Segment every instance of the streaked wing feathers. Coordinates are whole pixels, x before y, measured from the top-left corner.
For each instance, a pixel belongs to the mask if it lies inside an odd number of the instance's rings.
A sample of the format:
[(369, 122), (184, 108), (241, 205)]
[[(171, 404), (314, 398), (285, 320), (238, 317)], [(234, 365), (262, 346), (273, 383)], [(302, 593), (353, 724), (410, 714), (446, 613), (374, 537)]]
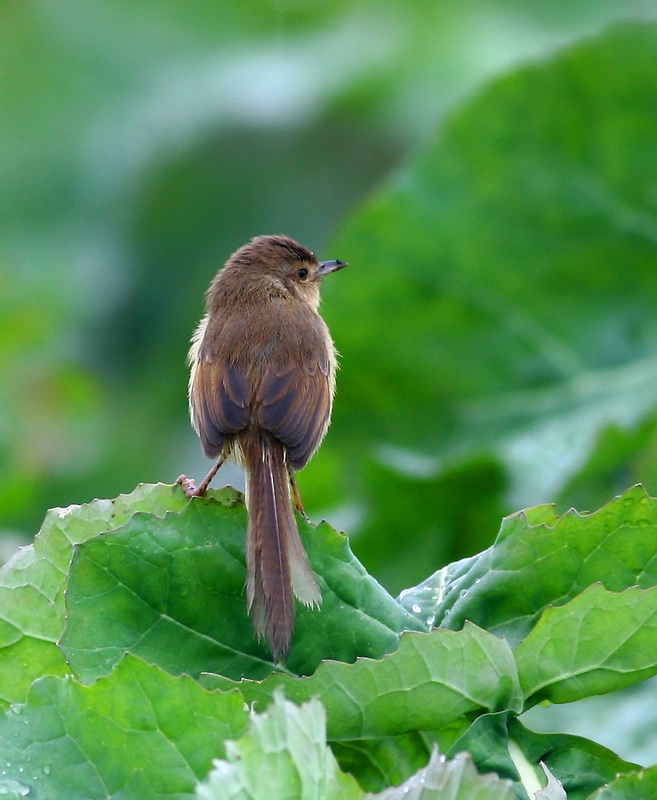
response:
[(316, 364), (309, 366), (295, 367), (280, 376), (271, 371), (266, 372), (260, 385), (257, 398), (258, 408), (258, 421), (262, 427), (274, 434), (287, 448), (290, 463), (297, 470), (305, 465), (321, 442), (329, 420), (332, 400), (327, 367), (326, 372)]
[(216, 457), (221, 453), (226, 437), (245, 428), (249, 422), (251, 399), (251, 389), (248, 380), (244, 374), (233, 366), (227, 365), (220, 369), (217, 362), (202, 360), (197, 365), (194, 377), (194, 389), (190, 396), (193, 421), (202, 443), (204, 451), (208, 457)]

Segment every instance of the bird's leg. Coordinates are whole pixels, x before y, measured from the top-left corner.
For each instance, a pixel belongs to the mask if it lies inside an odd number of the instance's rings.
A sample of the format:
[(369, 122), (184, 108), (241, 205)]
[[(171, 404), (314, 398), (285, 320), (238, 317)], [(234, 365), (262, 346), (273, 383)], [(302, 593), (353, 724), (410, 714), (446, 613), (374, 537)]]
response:
[(226, 459), (226, 455), (221, 455), (215, 464), (197, 487), (193, 479), (189, 478), (184, 475), (180, 475), (176, 481), (176, 483), (181, 485), (186, 496), (190, 498), (195, 497), (203, 497), (207, 490), (211, 481)]
[(307, 519), (309, 519), (304, 509), (299, 491), (294, 474), (294, 471), (288, 463), (287, 469), (296, 509), (301, 514)]

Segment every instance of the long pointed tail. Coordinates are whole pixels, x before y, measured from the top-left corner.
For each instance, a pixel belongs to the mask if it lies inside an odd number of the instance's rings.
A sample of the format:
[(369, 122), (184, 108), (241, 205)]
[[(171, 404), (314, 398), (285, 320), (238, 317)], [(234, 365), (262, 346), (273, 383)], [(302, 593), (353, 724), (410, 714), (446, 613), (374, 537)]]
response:
[(275, 661), (286, 659), (289, 652), (295, 620), (294, 594), (307, 605), (318, 605), (321, 601), (321, 594), (300, 539), (292, 507), (284, 447), (269, 433), (261, 432), (257, 438), (241, 443), (247, 474), (247, 504), (249, 517), (246, 552), (247, 566), (246, 590), (248, 608), (256, 634), (267, 641)]

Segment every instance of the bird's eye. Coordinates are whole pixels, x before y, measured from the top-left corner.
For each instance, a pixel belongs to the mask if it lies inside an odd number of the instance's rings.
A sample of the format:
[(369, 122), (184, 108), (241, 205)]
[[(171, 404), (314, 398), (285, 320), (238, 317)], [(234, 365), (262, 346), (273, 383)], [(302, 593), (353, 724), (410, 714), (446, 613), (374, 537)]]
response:
[(308, 274), (308, 270), (305, 268), (300, 268), (298, 271), (298, 276), (301, 280), (305, 280), (307, 278)]

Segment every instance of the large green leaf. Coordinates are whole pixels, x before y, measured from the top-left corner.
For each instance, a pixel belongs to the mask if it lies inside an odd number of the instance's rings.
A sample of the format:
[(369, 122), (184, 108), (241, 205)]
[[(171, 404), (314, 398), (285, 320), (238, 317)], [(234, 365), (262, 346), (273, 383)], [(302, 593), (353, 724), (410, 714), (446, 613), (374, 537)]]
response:
[(623, 688), (657, 674), (657, 587), (647, 590), (632, 587), (621, 593), (608, 592), (601, 584), (590, 587), (564, 606), (546, 609), (536, 626), (518, 646), (515, 653), (521, 683), (526, 697), (535, 702), (542, 700), (563, 703)]
[(367, 797), (352, 777), (341, 772), (333, 755), (326, 742), (326, 717), (324, 708), (317, 698), (299, 707), (286, 700), (280, 690), (273, 694), (273, 701), (264, 714), (253, 713), (249, 730), (241, 740), (226, 743), (226, 759), (217, 760), (208, 780), (197, 787), (196, 796), (201, 800), (297, 800), (345, 798), (380, 800), (445, 800), (512, 800), (515, 796), (510, 782), (500, 780), (494, 775), (479, 775), (467, 755), (462, 754), (449, 762), (435, 750), (428, 763), (402, 784)]
[(403, 635), (398, 650), (379, 660), (361, 658), (353, 664), (323, 662), (313, 676), (301, 678), (274, 674), (262, 681), (230, 681), (220, 676), (205, 675), (202, 680), (207, 687), (226, 689), (238, 687), (248, 701), (263, 707), (270, 702), (274, 691), (282, 685), (287, 696), (299, 703), (318, 695), (327, 709), (329, 739), (342, 741), (383, 736), (394, 736), (412, 731), (439, 729), (462, 716), (475, 712), (509, 709), (519, 713), (521, 706), (515, 663), (507, 643), (469, 623), (459, 632), (436, 630), (429, 634), (409, 632)]
[[(160, 517), (138, 512), (120, 529), (86, 541), (75, 548), (66, 594), (68, 615), (61, 645), (74, 671), (88, 679), (107, 673), (125, 652), (133, 652), (175, 674), (212, 671), (232, 677), (262, 678), (275, 667), (265, 646), (255, 640), (247, 614), (244, 594), (246, 510), (239, 496), (219, 502), (212, 496), (194, 500), (181, 511)], [(375, 582), (352, 555), (346, 536), (323, 524), (316, 528), (300, 518), (300, 530), (324, 594), (321, 609), (298, 608), (295, 636), (287, 669), (296, 674), (309, 674), (323, 658), (351, 661), (362, 654), (377, 658), (396, 647), (402, 630), (424, 628)]]
[[(567, 792), (568, 800), (585, 800), (598, 787), (612, 780), (619, 774), (636, 769), (636, 765), (623, 760), (610, 750), (584, 738), (560, 733), (536, 733), (528, 729), (519, 720), (511, 720), (508, 727), (509, 736), (522, 753), (527, 762), (534, 765), (545, 764), (553, 775), (557, 777)], [(546, 780), (537, 766), (536, 770), (543, 786)], [(481, 770), (479, 761), (475, 760)]]
[(209, 693), (188, 677), (176, 678), (133, 657), (126, 657), (110, 675), (87, 687), (70, 678), (45, 677), (35, 682), (24, 705), (13, 706), (0, 719), (0, 745), (3, 760), (0, 794), (11, 785), (17, 796), (28, 796), (37, 800), (104, 800), (109, 797), (124, 800), (155, 800), (159, 798), (191, 798), (197, 781), (207, 775), (213, 758), (224, 755), (224, 741), (241, 735), (246, 729), (248, 718), (240, 693)]
[(494, 545), (480, 555), (446, 567), (420, 586), (405, 593), (401, 601), (412, 611), (415, 607), (420, 618), (448, 628), (459, 628), (466, 619), (505, 637), (515, 644), (527, 635), (544, 609), (551, 605), (561, 605), (578, 595), (586, 587), (599, 581), (610, 591), (619, 592), (636, 585), (646, 589), (657, 585), (657, 500), (650, 498), (642, 487), (636, 486), (594, 513), (578, 513), (572, 510), (559, 518), (551, 505), (524, 510), (505, 519)]
[(331, 741), (331, 748), (342, 770), (354, 775), (363, 789), (371, 792), (380, 791), (389, 786), (398, 786), (425, 766), (431, 754), (431, 745), (421, 731), (395, 736), (382, 736), (373, 738), (348, 741)]
[(162, 514), (171, 509), (182, 509), (188, 502), (181, 490), (159, 485), (143, 485), (128, 495), (122, 495), (114, 500), (97, 500), (81, 506), (74, 505), (49, 511), (33, 545), (21, 549), (0, 571), (0, 697), (6, 702), (17, 702), (24, 699), (28, 688), (35, 678), (48, 674), (63, 674), (68, 671), (65, 661), (56, 644), (63, 632), (65, 615), (64, 592), (74, 545), (105, 532), (126, 522), (134, 512), (148, 510), (154, 515)]
[(539, 734), (527, 729), (519, 720), (510, 718), (507, 713), (482, 714), (444, 750), (449, 758), (463, 751), (470, 753), (480, 772), (494, 772), (515, 782), (519, 797), (526, 798), (527, 794), (521, 781), (519, 767), (525, 769), (525, 782), (529, 772), (533, 783), (543, 787), (546, 782), (540, 763), (544, 763), (563, 785), (567, 792), (568, 800), (585, 800), (596, 789), (611, 780), (617, 775), (635, 769), (636, 765), (624, 761), (609, 750), (584, 738), (559, 733)]

